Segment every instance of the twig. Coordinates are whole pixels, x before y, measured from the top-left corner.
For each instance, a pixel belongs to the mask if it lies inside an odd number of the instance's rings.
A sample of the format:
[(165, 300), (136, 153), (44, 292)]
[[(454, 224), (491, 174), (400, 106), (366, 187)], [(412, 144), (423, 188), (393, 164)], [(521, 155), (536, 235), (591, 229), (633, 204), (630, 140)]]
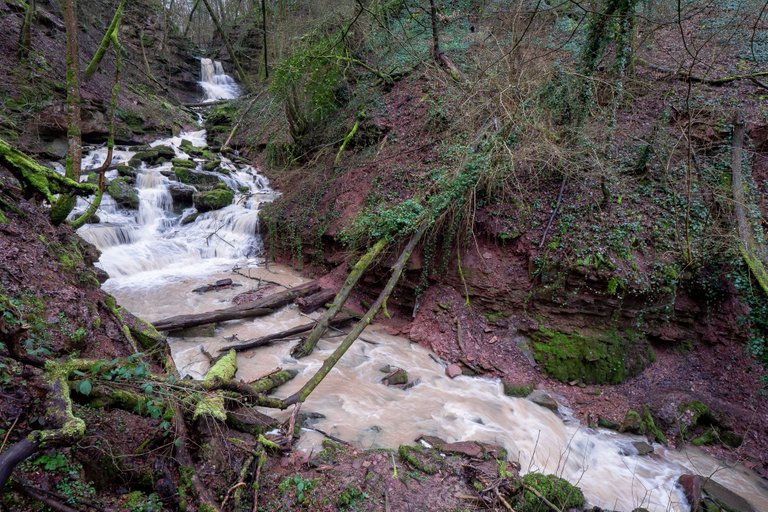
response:
[(515, 512), (515, 511), (512, 507), (502, 495), (498, 490), (497, 488), (493, 488), (494, 492), (496, 496), (504, 506), (505, 508), (511, 512)]
[(563, 512), (551, 502), (537, 490), (534, 488), (523, 483), (523, 488), (528, 491), (532, 493), (555, 512)]

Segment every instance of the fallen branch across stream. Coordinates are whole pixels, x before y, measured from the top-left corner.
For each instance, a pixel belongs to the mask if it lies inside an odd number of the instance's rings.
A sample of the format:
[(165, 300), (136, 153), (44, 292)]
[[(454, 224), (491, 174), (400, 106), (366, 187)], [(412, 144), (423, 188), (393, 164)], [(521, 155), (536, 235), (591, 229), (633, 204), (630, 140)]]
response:
[(152, 324), (158, 331), (173, 331), (218, 322), (269, 315), (279, 308), (291, 303), (297, 298), (315, 293), (321, 288), (315, 281), (264, 297), (255, 301), (236, 306), (203, 313), (176, 316), (156, 321)]
[[(316, 324), (316, 322), (303, 324), (296, 327), (250, 340), (247, 340), (239, 344), (234, 344), (225, 346), (220, 349), (221, 352), (227, 351), (233, 349), (238, 352), (269, 345), (280, 340), (285, 340), (299, 334), (310, 331)], [(350, 315), (343, 314), (329, 321), (329, 326), (340, 326), (356, 318)]]

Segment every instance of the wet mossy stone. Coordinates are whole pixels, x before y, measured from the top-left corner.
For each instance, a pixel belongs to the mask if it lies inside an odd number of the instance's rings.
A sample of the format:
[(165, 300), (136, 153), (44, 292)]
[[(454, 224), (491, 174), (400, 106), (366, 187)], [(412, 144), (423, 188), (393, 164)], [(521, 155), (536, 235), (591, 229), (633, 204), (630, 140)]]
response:
[(203, 169), (207, 171), (215, 171), (219, 166), (221, 162), (220, 160), (212, 160), (210, 161), (206, 161), (203, 165)]
[(561, 382), (580, 381), (589, 384), (617, 384), (639, 373), (651, 363), (654, 358), (652, 348), (645, 337), (634, 331), (625, 331), (621, 333), (614, 329), (602, 331), (597, 330), (578, 332), (563, 332), (542, 327), (532, 335), (532, 346), (536, 362), (541, 365), (545, 372)]
[(192, 142), (186, 139), (182, 139), (180, 144), (180, 148), (182, 151), (190, 156), (201, 156), (203, 152), (203, 148), (197, 147), (192, 144)]
[(229, 205), (233, 202), (234, 196), (233, 192), (227, 188), (218, 187), (213, 190), (195, 193), (193, 197), (194, 204), (199, 212), (203, 212), (221, 209)]
[(169, 146), (159, 145), (145, 150), (139, 151), (129, 160), (128, 165), (135, 167), (139, 167), (143, 161), (147, 166), (155, 166), (170, 161), (175, 158), (175, 151)]
[(526, 397), (532, 393), (534, 389), (533, 384), (525, 383), (503, 382), (503, 391), (506, 396), (522, 398)]
[(190, 159), (173, 158), (171, 161), (174, 167), (180, 167), (193, 169), (197, 166), (196, 162)]
[(119, 176), (124, 176), (128, 177), (135, 178), (137, 174), (137, 170), (129, 165), (121, 164), (116, 167)]
[(514, 508), (519, 512), (551, 512), (550, 508), (535, 494), (528, 489), (534, 489), (560, 510), (577, 509), (585, 506), (585, 499), (581, 490), (558, 476), (532, 472), (525, 475), (522, 480), (524, 490), (518, 495), (517, 504)]
[(133, 209), (138, 209), (139, 205), (139, 198), (138, 193), (132, 183), (132, 179), (128, 177), (123, 176), (113, 179), (107, 186), (107, 192), (115, 201), (118, 205)]
[(203, 173), (184, 167), (173, 167), (174, 174), (179, 182), (189, 185), (193, 185), (199, 188), (212, 188), (221, 182), (216, 175)]

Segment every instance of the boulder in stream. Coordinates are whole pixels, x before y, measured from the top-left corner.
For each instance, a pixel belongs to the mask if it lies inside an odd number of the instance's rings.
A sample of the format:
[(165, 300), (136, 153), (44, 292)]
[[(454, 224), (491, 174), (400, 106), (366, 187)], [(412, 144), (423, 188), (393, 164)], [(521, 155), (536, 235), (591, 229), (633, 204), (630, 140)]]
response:
[(678, 479), (678, 483), (682, 488), (687, 500), (691, 506), (691, 510), (705, 510), (709, 512), (756, 512), (755, 508), (748, 501), (731, 490), (711, 479), (703, 476), (691, 474), (683, 474)]
[(199, 212), (203, 212), (221, 209), (229, 205), (233, 202), (234, 196), (233, 192), (228, 188), (224, 185), (209, 191), (195, 193), (193, 196), (193, 201), (195, 206)]
[(106, 191), (115, 201), (118, 205), (133, 209), (138, 209), (139, 205), (139, 197), (136, 188), (134, 187), (130, 178), (124, 176), (113, 179), (107, 186)]
[(527, 399), (536, 404), (540, 406), (548, 409), (554, 412), (558, 412), (558, 403), (550, 394), (545, 391), (541, 390), (535, 390), (529, 395), (528, 395)]
[(197, 191), (195, 187), (182, 183), (170, 181), (168, 185), (169, 192), (175, 204), (176, 203), (182, 203), (191, 205), (193, 201), (193, 195)]
[(128, 163), (128, 165), (138, 168), (142, 162), (149, 166), (155, 166), (171, 160), (176, 156), (174, 149), (169, 146), (159, 145), (145, 150), (139, 151), (132, 157)]
[(217, 185), (221, 181), (217, 175), (200, 172), (186, 167), (173, 167), (173, 172), (179, 182), (184, 184), (193, 185), (201, 189), (210, 189)]
[(407, 371), (401, 368), (397, 368), (393, 367), (391, 372), (382, 379), (382, 383), (389, 386), (405, 386), (408, 382), (409, 377)]

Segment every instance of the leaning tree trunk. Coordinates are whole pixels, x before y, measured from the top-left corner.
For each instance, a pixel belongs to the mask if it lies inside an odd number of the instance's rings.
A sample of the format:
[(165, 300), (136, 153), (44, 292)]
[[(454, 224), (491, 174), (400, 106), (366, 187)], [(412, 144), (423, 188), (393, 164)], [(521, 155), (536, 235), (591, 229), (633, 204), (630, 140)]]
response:
[(385, 304), (389, 296), (398, 282), (404, 268), (414, 249), (430, 225), (430, 222), (424, 222), (415, 234), (414, 233), (392, 268), (392, 273), (389, 280), (375, 302), (366, 313), (355, 325), (350, 332), (332, 354), (325, 360), (320, 368), (301, 389), (283, 401), (286, 406), (304, 402), (313, 391), (317, 387), (343, 356), (373, 319), (377, 313)]
[[(78, 36), (76, 0), (63, 0), (62, 8), (66, 34), (66, 66), (67, 116), (68, 130), (67, 128), (68, 147), (65, 170), (65, 176), (75, 181), (79, 180), (81, 167), (82, 153), (82, 143), (80, 122), (81, 118), (80, 78)], [(65, 220), (74, 207), (76, 198), (70, 194), (62, 194), (51, 209), (51, 219), (54, 224), (60, 224)]]
[(302, 342), (296, 345), (291, 351), (291, 355), (296, 358), (301, 358), (310, 355), (321, 337), (327, 329), (330, 322), (342, 308), (354, 287), (365, 271), (378, 256), (388, 244), (387, 240), (382, 238), (362, 257), (358, 261), (349, 274), (342, 288), (336, 296), (332, 305), (326, 311), (314, 327), (306, 339)]

